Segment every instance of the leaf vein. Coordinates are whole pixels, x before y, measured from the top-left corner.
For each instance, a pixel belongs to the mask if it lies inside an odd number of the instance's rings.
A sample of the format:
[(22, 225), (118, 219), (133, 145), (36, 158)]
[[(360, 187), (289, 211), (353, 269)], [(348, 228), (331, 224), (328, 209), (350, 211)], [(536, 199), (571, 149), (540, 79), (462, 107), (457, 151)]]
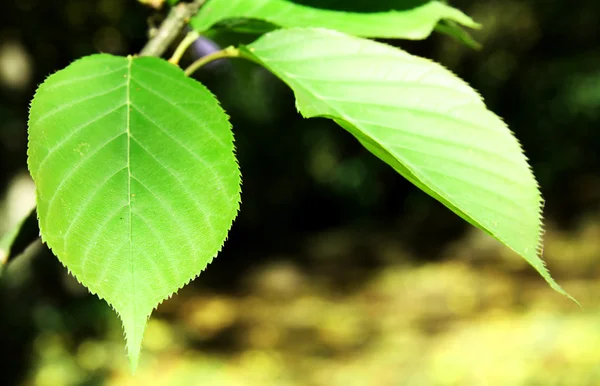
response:
[(189, 190), (183, 181), (173, 172), (158, 158), (142, 145), (138, 139), (132, 136), (132, 140), (136, 142), (141, 149), (148, 154), (151, 158), (155, 160), (161, 168), (167, 172), (167, 174), (174, 178), (181, 187), (185, 193), (188, 199), (195, 205), (197, 210), (204, 216), (210, 230), (211, 234), (211, 239), (215, 237), (214, 231), (214, 227), (210, 218), (206, 213), (205, 209)]
[(84, 201), (78, 204), (78, 209), (74, 217), (69, 221), (69, 225), (65, 231), (64, 236), (64, 249), (67, 250), (67, 242), (71, 231), (75, 225), (77, 225), (79, 219), (81, 215), (85, 213), (88, 207), (93, 201), (96, 196), (106, 185), (111, 179), (127, 168), (128, 167), (124, 166), (108, 176), (95, 187), (91, 193), (89, 193)]
[(99, 97), (107, 95), (126, 87), (125, 85), (119, 85), (119, 86), (97, 93), (87, 96), (83, 98), (77, 99), (68, 103), (63, 103), (39, 117), (36, 118), (34, 124), (38, 125), (42, 122), (50, 117), (55, 115), (68, 109), (72, 107), (75, 107), (81, 103)]
[(77, 134), (84, 129), (117, 111), (126, 105), (122, 103), (115, 107), (109, 110), (86, 122), (82, 125), (73, 129), (68, 135), (64, 137), (52, 147), (47, 149), (49, 151), (45, 156), (40, 162), (34, 174), (38, 174), (42, 171), (42, 167), (51, 155), (53, 154), (61, 147), (71, 138)]
[[(159, 234), (156, 230), (150, 223), (149, 220), (138, 212), (133, 212), (133, 215), (139, 219), (150, 231), (158, 242), (165, 258), (171, 257), (169, 251), (164, 241), (164, 237)], [(149, 261), (151, 266), (154, 273), (154, 280), (158, 280), (161, 287), (163, 293), (169, 293), (170, 289), (167, 283), (163, 277), (162, 273), (158, 266), (150, 254), (147, 254), (145, 261)], [(177, 264), (169, 264), (170, 269), (171, 273), (174, 277), (175, 281), (179, 278), (180, 274)]]
[[(92, 159), (96, 155), (103, 149), (126, 133), (120, 133), (117, 135), (112, 137), (92, 152), (87, 154), (76, 163), (71, 166), (68, 170), (66, 174), (58, 185), (54, 190), (52, 195), (48, 203), (47, 213), (50, 213), (52, 206), (59, 194), (62, 190), (66, 182), (70, 180), (73, 176), (81, 167), (84, 163)], [(47, 225), (47, 221), (50, 216), (46, 216), (46, 227)]]
[[(132, 104), (132, 108), (145, 118), (151, 123), (158, 129), (168, 137), (177, 145), (208, 169), (224, 188), (226, 186), (221, 175), (215, 170), (213, 165), (210, 164), (205, 160), (199, 156), (183, 143), (155, 121), (155, 120), (136, 106)], [(144, 148), (146, 152), (150, 154), (150, 152)], [(136, 142), (141, 145), (137, 139)], [(224, 196), (225, 196), (225, 192), (222, 192)]]
[(64, 81), (56, 82), (43, 88), (45, 92), (55, 90), (58, 88), (83, 81), (88, 81), (119, 72), (127, 68), (126, 66), (120, 68), (108, 71), (101, 73), (96, 73), (92, 75), (87, 76), (75, 77), (70, 77)]
[(185, 235), (186, 242), (195, 255), (198, 255), (198, 251), (194, 243), (188, 235), (192, 233), (188, 227), (183, 227), (183, 224), (187, 224), (182, 219), (175, 215), (175, 211), (167, 202), (167, 201), (160, 197), (151, 189), (146, 185), (138, 178), (132, 175), (132, 180), (134, 180), (156, 199), (158, 202), (175, 221), (176, 223), (180, 224), (180, 227), (185, 228), (182, 234)]
[[(184, 116), (188, 118), (192, 122), (196, 123), (197, 117), (190, 114), (187, 110), (183, 109), (178, 105), (174, 103), (170, 100), (164, 97), (159, 93), (155, 91), (150, 87), (142, 83), (137, 80), (133, 80), (136, 84), (143, 88), (172, 107), (177, 110)], [(221, 147), (225, 148), (229, 147), (227, 145), (210, 130), (209, 130), (203, 126), (196, 126), (200, 128), (216, 141)]]

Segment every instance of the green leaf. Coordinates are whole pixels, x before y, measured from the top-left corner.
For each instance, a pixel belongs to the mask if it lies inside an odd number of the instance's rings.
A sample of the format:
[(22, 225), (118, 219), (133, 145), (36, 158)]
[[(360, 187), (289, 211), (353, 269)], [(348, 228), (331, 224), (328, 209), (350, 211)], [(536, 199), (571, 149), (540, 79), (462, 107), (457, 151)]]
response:
[(325, 117), (333, 119), (352, 134), (370, 151), (410, 181), (470, 223), (482, 229), (512, 249), (528, 261), (557, 292), (566, 294), (550, 276), (540, 257), (542, 247), (541, 198), (537, 184), (519, 144), (502, 120), (487, 109), (481, 97), (471, 87), (440, 65), (387, 45), (322, 29), (290, 29), (271, 32), (241, 50), (241, 54), (264, 65), (289, 85), (294, 91), (299, 111), (306, 117)]
[(2, 266), (6, 264), (10, 260), (18, 256), (39, 237), (39, 231), (37, 224), (36, 212), (34, 208), (28, 215), (24, 217), (16, 224), (4, 235), (0, 239), (0, 273), (2, 270)]
[(229, 18), (214, 25), (213, 29), (202, 34), (206, 37), (212, 33), (227, 32), (260, 35), (280, 28), (277, 25), (264, 20), (243, 18)]
[(443, 20), (435, 26), (435, 30), (439, 32), (447, 35), (473, 49), (478, 50), (482, 49), (482, 45), (473, 38), (470, 33), (461, 26), (456, 23), (452, 21), (447, 20)]
[(471, 28), (479, 28), (478, 24), (462, 12), (439, 1), (430, 1), (416, 7), (399, 11), (364, 13), (338, 11), (308, 7), (283, 0), (209, 0), (191, 21), (193, 28), (199, 32), (203, 32), (209, 29), (219, 22), (229, 19), (246, 18), (262, 20), (283, 27), (322, 27), (350, 34), (367, 37), (416, 39), (423, 39), (430, 35), (438, 22), (443, 19), (450, 20)]
[(123, 322), (132, 369), (137, 366), (143, 333), (147, 320), (154, 308), (199, 274), (220, 250), (237, 213), (240, 200), (240, 175), (234, 153), (233, 137), (227, 117), (212, 94), (201, 84), (185, 76), (179, 68), (161, 59), (148, 57), (126, 58), (101, 54), (83, 58), (48, 78), (39, 88), (30, 107), (28, 165), (36, 186), (39, 221), (42, 237), (61, 261), (83, 285), (113, 306)]

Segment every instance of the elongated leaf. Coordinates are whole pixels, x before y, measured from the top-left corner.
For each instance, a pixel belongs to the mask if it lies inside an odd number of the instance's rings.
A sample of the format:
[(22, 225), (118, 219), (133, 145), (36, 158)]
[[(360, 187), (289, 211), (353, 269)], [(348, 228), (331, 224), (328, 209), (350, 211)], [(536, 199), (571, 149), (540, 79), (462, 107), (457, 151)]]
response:
[(39, 238), (39, 229), (37, 225), (36, 212), (34, 208), (28, 215), (24, 217), (4, 235), (0, 239), (0, 272), (2, 272), (1, 266), (7, 263), (12, 259), (24, 252), (26, 248)]
[(201, 84), (186, 77), (179, 68), (157, 58), (128, 58), (105, 55), (94, 55), (80, 60), (48, 78), (38, 89), (30, 110), (28, 164), (36, 185), (39, 223), (43, 239), (63, 263), (82, 284), (112, 305), (123, 321), (132, 368), (136, 368), (145, 324), (153, 309), (201, 272), (221, 248), (238, 209), (240, 198), (240, 176), (234, 154), (233, 137), (227, 117), (212, 94)]
[(387, 45), (322, 29), (288, 29), (268, 33), (246, 48), (242, 48), (242, 54), (264, 65), (288, 84), (294, 91), (299, 111), (306, 117), (327, 117), (335, 120), (352, 134), (369, 150), (421, 189), (441, 202), (464, 219), (495, 237), (527, 260), (548, 282), (557, 291), (566, 294), (552, 279), (540, 258), (542, 246), (541, 199), (537, 184), (519, 144), (502, 120), (488, 110), (479, 95), (465, 83), (440, 65)]
[(447, 20), (443, 20), (435, 26), (435, 30), (439, 32), (443, 33), (453, 38), (471, 48), (476, 50), (480, 50), (482, 48), (481, 44), (472, 37), (469, 32), (455, 22)]
[(479, 28), (478, 24), (462, 12), (443, 3), (436, 1), (431, 1), (416, 7), (400, 11), (366, 13), (346, 12), (314, 8), (305, 6), (282, 0), (209, 0), (191, 21), (191, 25), (199, 32), (204, 32), (217, 23), (229, 19), (241, 18), (260, 19), (284, 27), (322, 27), (360, 36), (386, 38), (423, 39), (430, 35), (438, 22), (443, 19), (451, 20), (471, 28)]

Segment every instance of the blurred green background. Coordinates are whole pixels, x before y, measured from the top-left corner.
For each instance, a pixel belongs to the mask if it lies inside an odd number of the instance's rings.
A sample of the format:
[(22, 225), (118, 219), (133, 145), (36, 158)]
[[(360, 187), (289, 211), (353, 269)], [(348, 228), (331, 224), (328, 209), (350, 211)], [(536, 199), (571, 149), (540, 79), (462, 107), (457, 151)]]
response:
[[(303, 120), (296, 114), (291, 93), (264, 70), (244, 62), (224, 62), (206, 69), (198, 75), (220, 98), (234, 125), (238, 156), (244, 178), (242, 210), (222, 253), (197, 280), (160, 306), (147, 327), (140, 368), (134, 379), (130, 374), (119, 320), (109, 307), (81, 287), (39, 241), (10, 265), (0, 280), (0, 385), (98, 385), (325, 386), (380, 385), (600, 385), (600, 151), (600, 3), (596, 0), (488, 0), (454, 0), (454, 4), (485, 26), (473, 36), (485, 46), (478, 53), (439, 33), (423, 42), (394, 42), (410, 52), (437, 60), (450, 68), (481, 92), (491, 109), (503, 117), (522, 143), (546, 198), (545, 260), (554, 276), (582, 304), (583, 310), (556, 293), (521, 259), (435, 202), (365, 151), (351, 136), (326, 120)], [(149, 19), (156, 13), (132, 0), (3, 0), (0, 4), (0, 236), (30, 209), (35, 197), (26, 168), (26, 125), (28, 105), (38, 83), (81, 56), (97, 52), (126, 54), (138, 52), (146, 40)], [(384, 3), (359, 0), (327, 4), (371, 12)]]

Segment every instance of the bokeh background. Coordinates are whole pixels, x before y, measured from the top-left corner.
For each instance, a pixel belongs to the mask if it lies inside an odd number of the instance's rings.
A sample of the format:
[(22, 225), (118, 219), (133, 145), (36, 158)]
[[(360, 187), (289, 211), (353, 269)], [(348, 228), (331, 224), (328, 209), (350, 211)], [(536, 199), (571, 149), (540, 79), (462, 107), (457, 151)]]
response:
[[(553, 291), (520, 258), (425, 195), (361, 147), (349, 134), (325, 120), (303, 120), (296, 114), (291, 93), (264, 70), (243, 62), (220, 62), (197, 75), (220, 97), (234, 124), (238, 156), (244, 178), (242, 210), (222, 253), (198, 279), (160, 307), (148, 324), (140, 368), (135, 378), (130, 375), (120, 323), (110, 308), (79, 285), (39, 241), (10, 265), (0, 280), (0, 385), (95, 385), (328, 386), (377, 385), (600, 385), (600, 99), (600, 3), (596, 0), (456, 0), (452, 2), (485, 26), (472, 34), (484, 47), (477, 52), (439, 33), (422, 42), (394, 42), (410, 52), (437, 60), (453, 70), (482, 93), (491, 109), (503, 117), (523, 144), (546, 199), (545, 260), (556, 279), (581, 302), (583, 309)], [(126, 54), (139, 52), (156, 12), (131, 0), (4, 0), (0, 2), (0, 236), (29, 211), (35, 195), (26, 168), (26, 125), (28, 105), (38, 83), (81, 56), (98, 52)], [(395, 1), (327, 1), (333, 7), (372, 12)], [(324, 5), (319, 0), (302, 0), (303, 4)], [(231, 40), (232, 35), (217, 35), (214, 39)]]

